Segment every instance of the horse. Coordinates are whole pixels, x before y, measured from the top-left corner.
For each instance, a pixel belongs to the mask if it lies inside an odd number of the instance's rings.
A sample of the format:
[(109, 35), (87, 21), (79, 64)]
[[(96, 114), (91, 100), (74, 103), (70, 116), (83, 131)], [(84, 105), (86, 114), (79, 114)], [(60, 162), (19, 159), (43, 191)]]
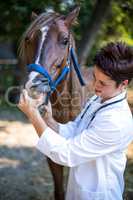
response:
[[(73, 69), (77, 64), (77, 68), (78, 67), (76, 55), (75, 50), (75, 43), (73, 35), (71, 29), (72, 25), (75, 24), (76, 19), (79, 13), (79, 7), (76, 7), (70, 12), (65, 16), (58, 13), (54, 12), (43, 13), (35, 17), (35, 18), (23, 35), (22, 38), (19, 49), (19, 55), (21, 62), (25, 65), (27, 71), (27, 65), (29, 70), (28, 79), (25, 84), (26, 88), (29, 90), (32, 88), (37, 89), (38, 85), (49, 86), (47, 98), (48, 96), (52, 106), (53, 116), (56, 121), (60, 123), (65, 123), (69, 121), (74, 119), (80, 111), (85, 101), (88, 97), (88, 93), (86, 92), (83, 79), (80, 72), (79, 68)], [(48, 164), (52, 173), (54, 182), (54, 194), (55, 200), (64, 200), (63, 175), (63, 167), (55, 163), (48, 158), (47, 157)], [(82, 71), (84, 75), (87, 74), (87, 85), (90, 89), (91, 83), (90, 78), (90, 74), (86, 69)], [(51, 80), (46, 84), (46, 78)]]

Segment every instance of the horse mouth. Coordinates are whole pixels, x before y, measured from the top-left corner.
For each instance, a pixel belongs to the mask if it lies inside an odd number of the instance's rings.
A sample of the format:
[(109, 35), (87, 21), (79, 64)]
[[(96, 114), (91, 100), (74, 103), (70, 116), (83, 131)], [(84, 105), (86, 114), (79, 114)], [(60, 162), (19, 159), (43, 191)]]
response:
[(31, 79), (30, 81), (31, 82), (26, 84), (26, 88), (30, 97), (34, 98), (32, 99), (37, 99), (40, 95), (44, 94), (48, 94), (46, 93), (50, 92), (51, 89), (50, 88), (49, 82), (48, 82), (47, 78), (40, 76), (35, 77), (32, 81)]

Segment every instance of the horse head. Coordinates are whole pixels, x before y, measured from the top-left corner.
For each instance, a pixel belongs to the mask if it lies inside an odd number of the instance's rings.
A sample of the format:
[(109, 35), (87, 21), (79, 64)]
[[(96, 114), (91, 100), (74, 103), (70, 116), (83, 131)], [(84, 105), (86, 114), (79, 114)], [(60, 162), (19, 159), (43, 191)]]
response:
[[(76, 79), (75, 83), (71, 77), (73, 72), (70, 68), (73, 59), (74, 65), (77, 69), (76, 70), (77, 76), (80, 80), (82, 85), (84, 84), (80, 74), (80, 72), (77, 66), (77, 61), (75, 58), (75, 53), (73, 50), (75, 46), (74, 40), (71, 32), (71, 28), (74, 23), (77, 16), (79, 12), (79, 7), (74, 8), (68, 15), (64, 16), (54, 12), (43, 13), (38, 16), (34, 20), (23, 35), (20, 45), (20, 57), (28, 67), (30, 73), (28, 75), (28, 79), (25, 84), (25, 87), (28, 91), (31, 96), (39, 92), (47, 92), (47, 94), (52, 93), (51, 101), (57, 100), (57, 95), (54, 94), (59, 91), (59, 94), (64, 90), (65, 86), (65, 80), (69, 78), (72, 80), (67, 81), (69, 89), (70, 90), (75, 87), (79, 90), (79, 86)], [(68, 101), (70, 105), (70, 100), (68, 100)], [(69, 110), (71, 109), (69, 104)], [(70, 72), (68, 76), (69, 70)], [(72, 85), (75, 84), (75, 86)], [(45, 101), (46, 104), (46, 98)]]
[[(44, 13), (36, 17), (36, 18), (31, 24), (27, 30), (23, 35), (20, 47), (20, 54), (22, 58), (22, 54), (23, 55), (26, 65), (33, 63), (40, 66), (44, 68), (47, 74), (48, 73), (49, 75), (51, 80), (54, 81), (58, 78), (64, 68), (64, 67), (68, 65), (69, 55), (70, 46), (74, 46), (74, 41), (71, 34), (70, 29), (77, 16), (79, 11), (79, 7), (77, 7), (71, 12), (66, 16), (60, 15), (57, 13), (51, 12), (53, 13)], [(29, 90), (32, 88), (36, 89), (36, 85), (38, 86), (40, 81), (40, 83), (44, 82), (45, 77), (34, 69), (29, 73), (28, 80), (25, 85), (26, 89)]]

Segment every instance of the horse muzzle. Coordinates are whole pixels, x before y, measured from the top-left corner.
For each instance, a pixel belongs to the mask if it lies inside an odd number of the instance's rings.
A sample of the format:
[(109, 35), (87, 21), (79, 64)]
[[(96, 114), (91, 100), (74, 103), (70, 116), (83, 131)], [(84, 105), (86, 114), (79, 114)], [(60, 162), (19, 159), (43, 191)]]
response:
[[(50, 92), (50, 88), (49, 83), (47, 79), (48, 78), (46, 78), (41, 75), (40, 75), (36, 77), (31, 81), (29, 80), (25, 85), (26, 90), (27, 88), (28, 93), (31, 98), (36, 99), (38, 98), (40, 94), (46, 94), (46, 93)], [(30, 85), (29, 83), (30, 81)]]
[(7, 96), (6, 94), (9, 103), (13, 105), (15, 105), (19, 103), (21, 93), (23, 89), (26, 89), (28, 93), (29, 96), (34, 99), (38, 99), (39, 97), (43, 95), (42, 105), (40, 105), (41, 108), (44, 103), (46, 105), (48, 102), (49, 97), (48, 99), (48, 97), (51, 89), (50, 88), (48, 80), (44, 76), (38, 75), (40, 76), (36, 76), (34, 79), (26, 81), (26, 83), (24, 85), (20, 86), (13, 87), (9, 90)]

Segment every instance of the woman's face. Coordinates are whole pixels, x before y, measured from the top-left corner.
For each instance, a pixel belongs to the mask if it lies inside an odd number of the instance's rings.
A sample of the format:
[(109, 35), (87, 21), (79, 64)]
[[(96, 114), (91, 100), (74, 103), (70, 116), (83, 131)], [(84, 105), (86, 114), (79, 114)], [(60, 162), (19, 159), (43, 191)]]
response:
[(102, 98), (102, 102), (103, 102), (113, 97), (114, 97), (122, 92), (125, 87), (125, 84), (122, 83), (118, 86), (117, 86), (115, 81), (110, 78), (110, 77), (106, 75), (96, 66), (94, 66), (94, 74), (93, 72), (94, 80), (94, 90), (96, 95), (101, 97)]

